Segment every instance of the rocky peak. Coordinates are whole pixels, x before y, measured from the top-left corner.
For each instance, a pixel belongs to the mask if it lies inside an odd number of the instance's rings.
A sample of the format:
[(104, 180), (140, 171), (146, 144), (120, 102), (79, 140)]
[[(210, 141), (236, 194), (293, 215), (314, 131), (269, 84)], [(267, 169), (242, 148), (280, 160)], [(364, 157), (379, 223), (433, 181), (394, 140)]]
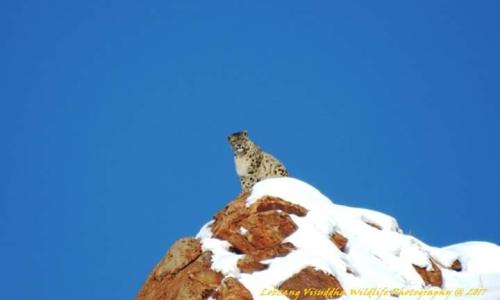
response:
[[(163, 259), (155, 266), (137, 296), (138, 300), (178, 300), (215, 299), (219, 300), (254, 299), (332, 299), (341, 297), (354, 290), (361, 291), (371, 287), (410, 288), (424, 290), (433, 288), (444, 289), (458, 287), (466, 283), (474, 284), (475, 274), (466, 272), (460, 251), (453, 251), (429, 246), (413, 237), (402, 233), (395, 219), (379, 212), (336, 205), (310, 185), (292, 178), (275, 178), (265, 180), (257, 184), (251, 193), (242, 193), (221, 210), (203, 227), (195, 238), (183, 238), (174, 243)], [(499, 246), (485, 243), (488, 248), (500, 258)], [(492, 280), (500, 279), (500, 266), (494, 275)], [(392, 290), (386, 296), (391, 299), (398, 295)]]

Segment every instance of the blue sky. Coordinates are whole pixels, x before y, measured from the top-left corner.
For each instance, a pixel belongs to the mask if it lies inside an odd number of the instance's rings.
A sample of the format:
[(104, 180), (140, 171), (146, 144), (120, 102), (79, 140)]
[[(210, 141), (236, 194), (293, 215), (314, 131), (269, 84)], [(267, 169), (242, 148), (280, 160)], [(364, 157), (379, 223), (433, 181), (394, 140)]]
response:
[(499, 207), (500, 51), (498, 1), (217, 1), (49, 1), (4, 1), (0, 5), (0, 55), (1, 75), (0, 138), (0, 284), (4, 299), (132, 299), (156, 262), (176, 239), (193, 234), (240, 191), (226, 134), (246, 128), (262, 147), (286, 163), (291, 175), (311, 183), (338, 203), (382, 211), (396, 217), (404, 230), (433, 245), (441, 246), (468, 240), (486, 240), (500, 244)]

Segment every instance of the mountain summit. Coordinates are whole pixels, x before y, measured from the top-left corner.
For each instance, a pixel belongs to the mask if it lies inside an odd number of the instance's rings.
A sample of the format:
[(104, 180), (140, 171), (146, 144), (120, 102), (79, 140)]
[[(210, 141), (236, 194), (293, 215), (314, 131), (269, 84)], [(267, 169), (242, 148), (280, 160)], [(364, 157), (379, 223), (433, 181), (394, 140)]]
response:
[(137, 300), (194, 300), (199, 299), (238, 300), (263, 299), (271, 300), (304, 299), (477, 299), (500, 300), (500, 246), (485, 242), (468, 242), (441, 248), (433, 247), (408, 234), (404, 234), (393, 217), (371, 210), (335, 204), (311, 185), (294, 178), (284, 177), (267, 179), (256, 184), (250, 192), (242, 193), (214, 216), (212, 220), (203, 226), (195, 238), (183, 238), (174, 243), (166, 255), (154, 268), (137, 296)]

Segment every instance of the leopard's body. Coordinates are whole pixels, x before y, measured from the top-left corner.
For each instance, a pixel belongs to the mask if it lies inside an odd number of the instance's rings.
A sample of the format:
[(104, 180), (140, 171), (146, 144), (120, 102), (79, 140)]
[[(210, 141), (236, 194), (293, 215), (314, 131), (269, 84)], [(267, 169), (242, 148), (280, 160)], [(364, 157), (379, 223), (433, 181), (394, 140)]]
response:
[(246, 131), (245, 131), (232, 134), (228, 136), (228, 140), (233, 150), (236, 169), (236, 171), (240, 179), (242, 191), (247, 191), (251, 190), (255, 183), (263, 179), (273, 177), (279, 177), (288, 176), (287, 168), (277, 159), (271, 155), (261, 150), (253, 141), (249, 139)]

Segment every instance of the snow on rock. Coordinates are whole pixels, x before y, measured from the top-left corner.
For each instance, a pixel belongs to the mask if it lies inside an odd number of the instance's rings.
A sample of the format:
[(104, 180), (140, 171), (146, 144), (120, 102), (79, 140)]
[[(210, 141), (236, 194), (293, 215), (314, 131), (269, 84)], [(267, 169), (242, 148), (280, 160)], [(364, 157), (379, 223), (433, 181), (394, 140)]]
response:
[[(286, 237), (279, 243), (291, 243), (295, 249), (280, 255), (259, 261), (266, 269), (249, 273), (242, 272), (238, 267), (238, 261), (246, 256), (255, 257), (254, 246), (248, 244), (250, 250), (239, 253), (231, 248), (231, 243), (215, 236), (212, 232), (214, 221), (207, 223), (198, 233), (197, 238), (201, 240), (202, 250), (212, 252), (212, 269), (223, 274), (227, 278), (234, 278), (250, 291), (254, 299), (289, 299), (276, 293), (269, 294), (294, 275), (309, 267), (335, 277), (346, 292), (354, 289), (381, 288), (425, 289), (484, 288), (488, 289), (487, 293), (472, 299), (500, 299), (500, 246), (482, 242), (470, 242), (442, 248), (432, 247), (412, 236), (403, 234), (395, 219), (385, 214), (367, 209), (349, 207), (335, 204), (314, 187), (297, 179), (286, 177), (267, 179), (255, 184), (252, 193), (246, 197), (246, 208), (241, 205), (240, 210), (255, 210), (255, 206), (263, 197), (272, 196), (306, 209), (308, 214), (288, 214), (297, 227), (282, 236)], [(238, 235), (230, 242), (243, 238), (250, 239), (255, 232), (251, 224), (246, 227), (237, 227), (232, 234)], [(332, 240), (333, 233), (338, 233), (347, 239), (347, 243), (342, 251)], [(435, 281), (424, 278), (423, 273), (439, 278)], [(461, 266), (461, 272), (452, 269), (453, 263)], [(348, 294), (341, 299), (358, 298)], [(248, 212), (244, 212), (240, 219), (248, 216)], [(386, 299), (397, 299), (388, 295)], [(218, 236), (222, 236), (219, 229)]]
[[(216, 214), (213, 219), (202, 227), (196, 237), (183, 238), (174, 243), (163, 259), (155, 266), (137, 296), (137, 300), (189, 300), (194, 299), (237, 300), (336, 299), (465, 299), (500, 300), (500, 246), (485, 242), (468, 242), (441, 248), (429, 246), (411, 235), (404, 234), (393, 217), (368, 209), (348, 207), (334, 203), (311, 185), (296, 179), (287, 177), (267, 179), (256, 184), (251, 193), (242, 193)], [(306, 290), (320, 297), (306, 297)]]

